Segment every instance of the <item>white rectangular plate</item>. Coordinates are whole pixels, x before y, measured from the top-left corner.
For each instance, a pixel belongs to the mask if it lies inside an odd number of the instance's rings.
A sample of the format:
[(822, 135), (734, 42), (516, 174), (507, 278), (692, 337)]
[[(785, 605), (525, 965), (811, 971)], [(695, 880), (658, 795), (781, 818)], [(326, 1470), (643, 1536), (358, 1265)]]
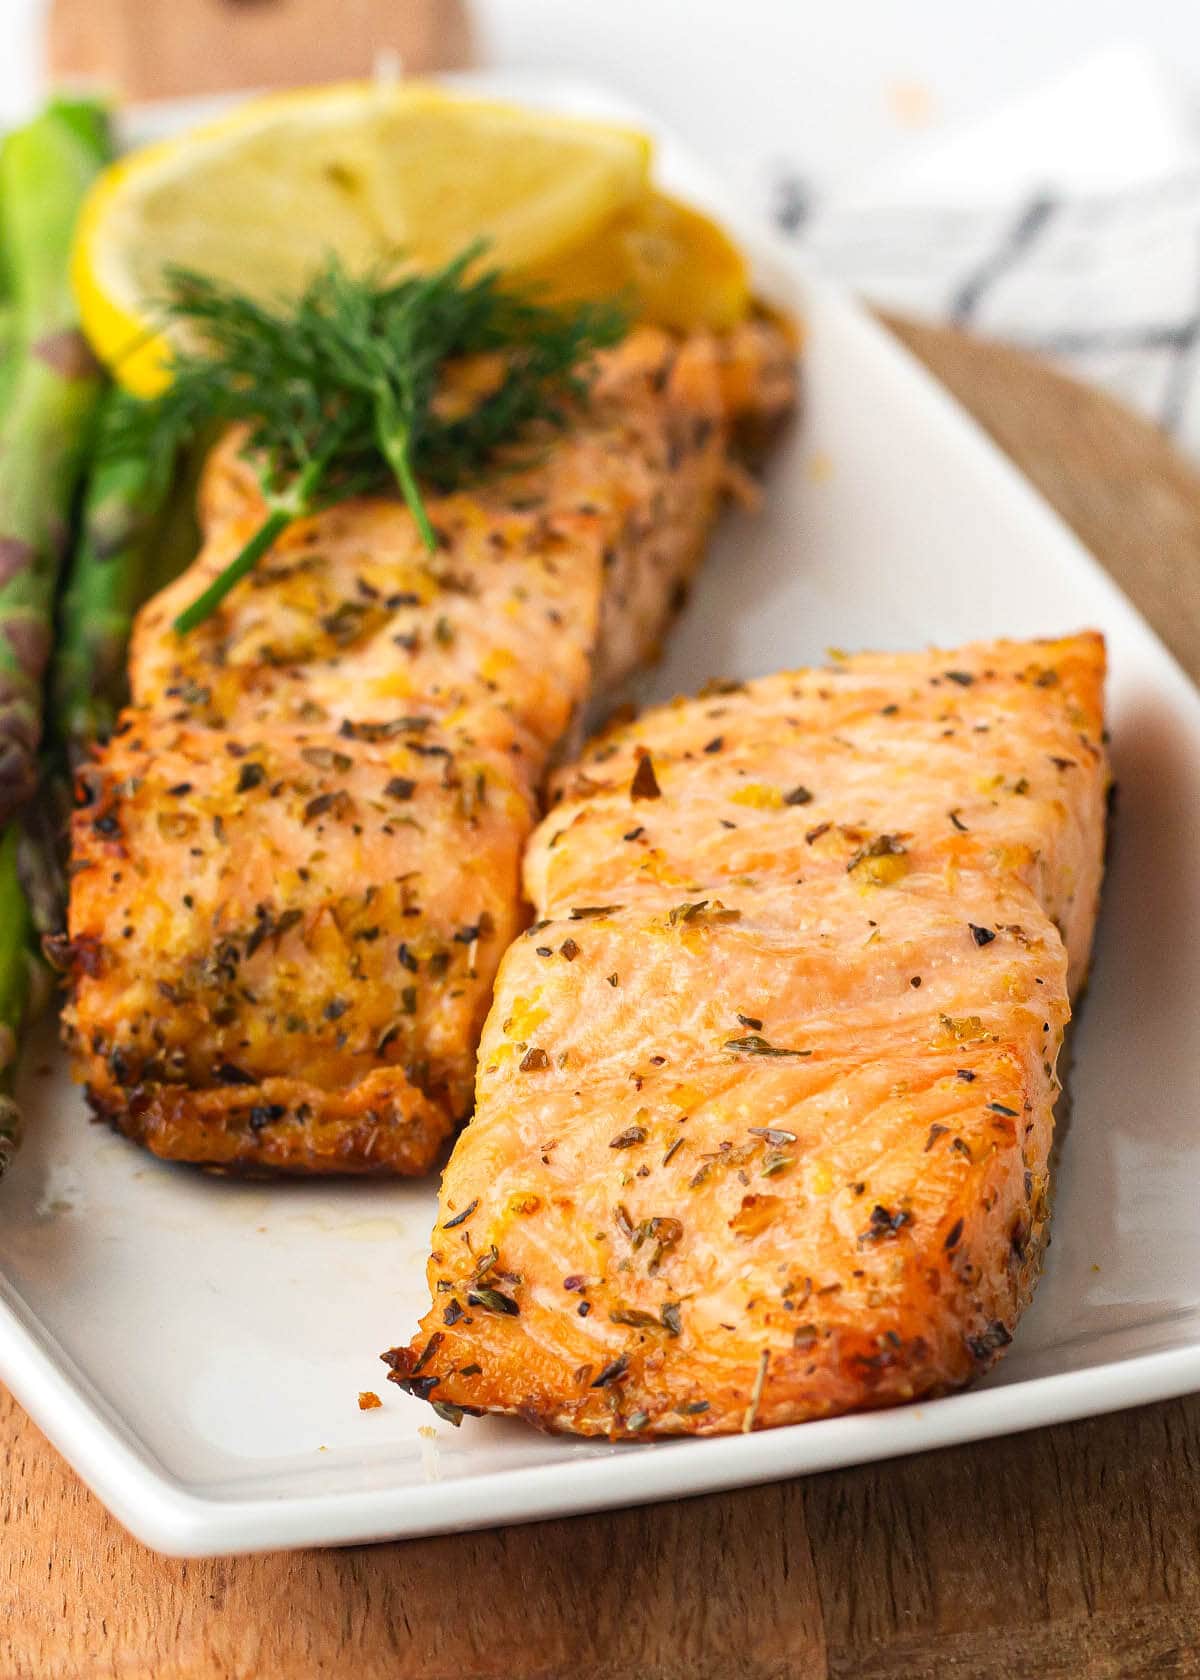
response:
[[(712, 674), (746, 676), (820, 660), (828, 646), (900, 648), (1100, 627), (1110, 640), (1113, 755), (1122, 793), (1093, 984), (1075, 1040), (1074, 1113), (1061, 1155), (1052, 1247), (1037, 1298), (1003, 1364), (970, 1392), (921, 1405), (720, 1440), (614, 1446), (542, 1437), (514, 1421), (468, 1420), (456, 1431), (386, 1382), (376, 1352), (406, 1338), (425, 1302), (424, 1263), (436, 1185), (239, 1183), (162, 1165), (89, 1122), (48, 1038), (29, 1052), (23, 1090), (30, 1140), (0, 1195), (0, 1374), (50, 1438), (135, 1536), (164, 1551), (195, 1555), (429, 1534), (698, 1493), (988, 1436), (1152, 1400), (1200, 1387), (1200, 1225), (1195, 1218), (1200, 971), (1200, 697), (1122, 595), (966, 417), (882, 332), (759, 231), (740, 227), (770, 292), (802, 314), (807, 326), (803, 420), (775, 456), (761, 514), (728, 516), (648, 696), (693, 690)], [(640, 116), (573, 85), (493, 78), (487, 86), (559, 108)], [(740, 223), (668, 137), (663, 137), (662, 178)], [(358, 1390), (380, 1390), (383, 1408), (360, 1413)]]

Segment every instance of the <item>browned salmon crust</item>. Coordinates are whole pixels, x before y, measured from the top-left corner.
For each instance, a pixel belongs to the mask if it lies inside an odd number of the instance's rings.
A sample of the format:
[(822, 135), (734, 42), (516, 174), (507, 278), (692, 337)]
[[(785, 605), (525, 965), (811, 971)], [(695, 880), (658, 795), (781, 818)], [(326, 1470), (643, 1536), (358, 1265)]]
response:
[(96, 1113), (168, 1159), (309, 1173), (423, 1173), (471, 1103), (475, 1050), (500, 955), (525, 921), (518, 874), (548, 761), (594, 692), (650, 655), (698, 560), (729, 474), (731, 434), (740, 423), (778, 420), (793, 400), (794, 350), (781, 328), (756, 320), (722, 340), (639, 329), (603, 360), (592, 404), (568, 430), (474, 490), (430, 501), (439, 549), (431, 558), (398, 500), (352, 501), (294, 525), (208, 622), (181, 642), (170, 621), (237, 552), (263, 512), (237, 437), (215, 451), (201, 491), (205, 544), (193, 568), (140, 614), (131, 655), (132, 707), (82, 783), (74, 826), (66, 1035)]
[(1056, 1063), (1072, 996), (1086, 972), (1100, 887), (1108, 774), (1103, 739), (1101, 638), (1085, 634), (1055, 642), (982, 644), (947, 653), (867, 655), (662, 707), (596, 741), (557, 781), (559, 802), (530, 842), (525, 878), (539, 918), (505, 955), (480, 1049), (476, 1111), (446, 1167), (428, 1274), (433, 1303), (411, 1345), (388, 1356), (397, 1381), (444, 1408), (516, 1413), (544, 1427), (612, 1437), (737, 1431), (898, 1402), (960, 1386), (1003, 1350), (1033, 1289), (1046, 1236)]

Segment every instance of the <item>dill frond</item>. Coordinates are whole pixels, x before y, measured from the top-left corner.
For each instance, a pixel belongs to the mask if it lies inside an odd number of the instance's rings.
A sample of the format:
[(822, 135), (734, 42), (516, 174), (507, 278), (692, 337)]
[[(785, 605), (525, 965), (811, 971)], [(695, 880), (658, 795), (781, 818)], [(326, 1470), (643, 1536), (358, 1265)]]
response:
[[(266, 304), (218, 280), (184, 269), (168, 269), (162, 312), (199, 347), (175, 353), (169, 386), (154, 400), (124, 402), (106, 441), (106, 451), (173, 461), (177, 448), (213, 424), (247, 423), (246, 454), (254, 465), (268, 512), (259, 529), (229, 565), (174, 621), (181, 635), (205, 620), (292, 521), (353, 495), (399, 489), (429, 550), (436, 546), (420, 486), (446, 491), (470, 483), (535, 424), (562, 427), (587, 396), (595, 353), (621, 340), (629, 323), (617, 301), (554, 308), (509, 285), (498, 269), (479, 269), (483, 246), (474, 244), (438, 271), (387, 281), (377, 273), (355, 277), (333, 258), (297, 297)], [(497, 377), (463, 412), (442, 401), (447, 364), (480, 354), (497, 357)]]

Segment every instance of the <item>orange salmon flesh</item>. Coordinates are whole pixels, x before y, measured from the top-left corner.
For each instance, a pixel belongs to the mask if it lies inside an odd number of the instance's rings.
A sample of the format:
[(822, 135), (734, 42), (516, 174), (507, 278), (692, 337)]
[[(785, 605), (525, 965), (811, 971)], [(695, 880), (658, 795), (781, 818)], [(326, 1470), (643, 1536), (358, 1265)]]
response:
[(74, 823), (65, 1027), (94, 1111), (163, 1157), (218, 1166), (309, 1173), (426, 1173), (471, 1104), (478, 1039), (501, 954), (526, 921), (519, 870), (549, 764), (592, 696), (651, 655), (698, 562), (732, 474), (734, 435), (769, 430), (792, 406), (796, 346), (782, 326), (756, 318), (722, 338), (639, 329), (600, 360), (592, 399), (565, 430), (523, 442), (519, 459), (468, 490), (428, 499), (439, 547), (431, 556), (398, 498), (349, 501), (294, 524), (208, 621), (180, 640), (171, 621), (234, 557), (264, 516), (254, 474), (233, 435), (211, 457), (202, 491), (203, 549), (192, 568), (140, 613), (130, 657), (132, 700), (113, 739), (83, 775)]
[(1055, 641), (983, 643), (948, 652), (864, 655), (678, 700), (599, 737), (554, 782), (555, 803), (525, 853), (525, 884), (538, 918), (504, 955), (480, 1047), (475, 1112), (445, 1170), (428, 1274), (432, 1303), (412, 1344), (385, 1355), (401, 1385), (456, 1421), (463, 1411), (513, 1413), (548, 1429), (617, 1438), (735, 1432), (902, 1402), (960, 1387), (1005, 1349), (1035, 1284), (1049, 1224), (1049, 1163), (1062, 1036), (1087, 969), (1101, 881), (1109, 774), (1103, 742), (1104, 643), (1087, 633)]

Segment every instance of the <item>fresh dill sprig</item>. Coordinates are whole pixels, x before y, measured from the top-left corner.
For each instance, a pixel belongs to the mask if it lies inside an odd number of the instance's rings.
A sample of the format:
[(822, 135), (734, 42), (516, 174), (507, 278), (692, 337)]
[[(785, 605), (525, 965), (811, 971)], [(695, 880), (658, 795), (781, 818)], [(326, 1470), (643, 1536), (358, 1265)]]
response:
[[(291, 522), (350, 496), (398, 487), (429, 550), (437, 545), (420, 486), (446, 491), (468, 482), (535, 421), (561, 427), (588, 392), (595, 351), (620, 342), (629, 322), (615, 301), (554, 308), (506, 284), (499, 270), (478, 268), (482, 245), (474, 245), (436, 272), (389, 281), (350, 274), (332, 259), (297, 298), (267, 305), (218, 280), (178, 268), (167, 270), (163, 312), (199, 346), (174, 354), (170, 384), (154, 400), (125, 402), (107, 446), (111, 452), (169, 458), (204, 426), (242, 421), (249, 425), (246, 454), (256, 468), (267, 512), (260, 526), (236, 557), (173, 622), (182, 636), (204, 621)], [(497, 355), (497, 374), (487, 389), (464, 407), (446, 402), (445, 369), (453, 360), (490, 353)]]

